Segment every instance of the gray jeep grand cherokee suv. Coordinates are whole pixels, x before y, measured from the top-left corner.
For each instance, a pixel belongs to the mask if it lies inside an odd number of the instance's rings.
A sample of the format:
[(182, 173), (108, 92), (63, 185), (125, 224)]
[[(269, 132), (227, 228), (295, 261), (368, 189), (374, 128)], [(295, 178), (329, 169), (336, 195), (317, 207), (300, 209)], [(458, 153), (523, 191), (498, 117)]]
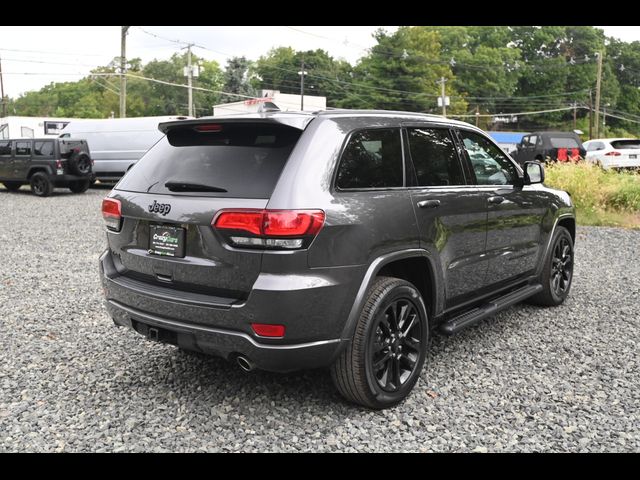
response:
[(417, 381), (426, 358), (429, 338), (435, 328), (449, 335), (524, 299), (551, 306), (564, 302), (572, 281), (575, 215), (569, 194), (542, 186), (544, 167), (531, 161), (523, 170), (480, 130), (468, 124), (428, 115), (380, 111), (328, 111), (312, 113), (265, 113), (161, 123), (160, 128), (167, 135), (138, 162), (103, 201), (102, 210), (107, 229), (108, 248), (99, 260), (108, 311), (117, 325), (129, 327), (151, 339), (178, 345), (182, 349), (211, 353), (237, 362), (245, 370), (259, 368), (279, 372), (329, 366), (336, 387), (349, 400), (373, 408), (391, 407), (405, 398)]

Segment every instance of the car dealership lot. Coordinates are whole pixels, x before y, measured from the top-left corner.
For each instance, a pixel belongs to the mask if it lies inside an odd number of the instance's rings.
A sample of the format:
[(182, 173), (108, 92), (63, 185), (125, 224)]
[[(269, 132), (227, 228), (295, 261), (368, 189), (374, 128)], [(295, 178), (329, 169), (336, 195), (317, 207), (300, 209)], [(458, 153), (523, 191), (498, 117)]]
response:
[(637, 261), (640, 232), (606, 228), (578, 228), (575, 277), (571, 295), (564, 305), (550, 310), (520, 304), (454, 337), (434, 336), (427, 366), (409, 399), (396, 408), (380, 412), (354, 407), (341, 399), (325, 370), (283, 375), (257, 371), (248, 373), (220, 359), (182, 353), (176, 347), (149, 342), (135, 333), (115, 327), (103, 307), (97, 260), (106, 243), (99, 203), (109, 190), (91, 190), (80, 196), (60, 190), (47, 199), (35, 198), (25, 188), (13, 195), (0, 186), (0, 393), (0, 451), (527, 451), (637, 451), (640, 447), (640, 367), (638, 357), (640, 286), (640, 266)]

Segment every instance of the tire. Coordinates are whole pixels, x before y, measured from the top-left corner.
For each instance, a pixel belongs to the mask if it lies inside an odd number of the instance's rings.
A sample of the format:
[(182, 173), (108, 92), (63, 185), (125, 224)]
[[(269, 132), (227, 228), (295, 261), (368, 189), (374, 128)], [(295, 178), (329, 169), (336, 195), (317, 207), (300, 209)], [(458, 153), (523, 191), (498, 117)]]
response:
[(68, 188), (72, 192), (77, 194), (86, 192), (90, 186), (92, 182), (88, 179), (86, 180), (81, 180), (75, 181), (70, 183)]
[(91, 174), (92, 167), (91, 166), (91, 160), (88, 154), (74, 150), (68, 160), (67, 164), (70, 172), (75, 175), (83, 176), (87, 176)]
[(37, 196), (44, 197), (50, 196), (53, 191), (54, 187), (49, 177), (46, 173), (42, 172), (36, 172), (31, 176), (30, 181), (31, 189), (33, 194)]
[(19, 182), (12, 182), (6, 181), (8, 182), (3, 182), (3, 183), (7, 190), (11, 192), (15, 192), (19, 190), (23, 183)]
[[(429, 336), (428, 319), (425, 305), (420, 293), (413, 284), (400, 279), (389, 277), (378, 277), (368, 291), (368, 296), (356, 326), (353, 339), (331, 367), (331, 376), (338, 391), (349, 401), (374, 409), (388, 408), (398, 404), (407, 397), (418, 379), (427, 355)], [(398, 331), (406, 335), (397, 335)], [(399, 316), (401, 321), (394, 320)], [(394, 311), (401, 314), (393, 315)], [(380, 366), (375, 366), (376, 361)]]
[(551, 246), (547, 255), (540, 280), (543, 290), (528, 300), (527, 302), (542, 306), (556, 306), (562, 304), (570, 292), (573, 276), (574, 257), (573, 242), (572, 238), (568, 230), (558, 225), (552, 239)]

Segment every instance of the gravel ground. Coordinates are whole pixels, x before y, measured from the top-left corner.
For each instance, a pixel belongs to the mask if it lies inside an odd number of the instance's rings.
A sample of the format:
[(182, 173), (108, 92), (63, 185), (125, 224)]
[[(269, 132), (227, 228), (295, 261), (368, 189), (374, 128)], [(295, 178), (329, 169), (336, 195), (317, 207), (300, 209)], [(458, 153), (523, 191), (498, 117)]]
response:
[(453, 337), (435, 336), (425, 371), (409, 399), (396, 408), (377, 413), (346, 404), (334, 390), (327, 372), (321, 370), (285, 375), (255, 371), (247, 374), (223, 360), (182, 353), (175, 347), (153, 343), (132, 332), (113, 326), (102, 304), (97, 260), (106, 243), (98, 206), (108, 190), (93, 190), (77, 196), (60, 189), (50, 199), (35, 198), (24, 189), (13, 195), (0, 187), (0, 440), (0, 451), (541, 451), (640, 451), (640, 368), (638, 355), (640, 287), (640, 266), (637, 260), (640, 232), (608, 228), (579, 228), (574, 289), (564, 306), (548, 310), (520, 304)]

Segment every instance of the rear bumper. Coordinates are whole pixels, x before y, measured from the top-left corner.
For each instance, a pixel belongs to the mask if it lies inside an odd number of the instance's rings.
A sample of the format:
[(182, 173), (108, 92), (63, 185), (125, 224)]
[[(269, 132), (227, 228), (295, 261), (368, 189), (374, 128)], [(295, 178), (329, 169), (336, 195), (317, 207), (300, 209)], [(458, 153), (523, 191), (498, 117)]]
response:
[[(117, 273), (108, 249), (100, 258), (100, 275), (106, 298), (106, 307), (115, 323), (146, 334), (149, 326), (160, 329), (160, 337), (165, 334), (166, 340), (183, 348), (232, 359), (239, 354), (245, 355), (260, 369), (283, 372), (328, 366), (333, 362), (346, 343), (340, 338), (359, 285), (361, 266), (322, 270), (313, 277), (309, 273), (303, 280), (301, 275), (284, 275), (262, 274), (258, 277), (248, 298), (244, 300), (225, 299), (197, 294), (182, 294), (178, 291), (130, 281)], [(285, 324), (286, 332), (284, 339), (258, 337), (251, 329), (251, 322)]]
[(93, 174), (86, 176), (80, 176), (68, 174), (50, 176), (51, 180), (56, 187), (65, 187), (69, 185), (69, 184), (73, 182), (90, 180), (91, 182), (95, 181), (95, 174), (91, 173)]
[(150, 328), (156, 329), (154, 339), (174, 344), (182, 348), (222, 357), (228, 360), (232, 360), (239, 355), (244, 355), (260, 369), (278, 372), (287, 372), (302, 369), (316, 368), (328, 365), (340, 351), (343, 342), (339, 339), (284, 345), (271, 345), (260, 343), (246, 333), (190, 324), (146, 313), (123, 305), (109, 299), (105, 305), (116, 325), (127, 327), (149, 337)]

